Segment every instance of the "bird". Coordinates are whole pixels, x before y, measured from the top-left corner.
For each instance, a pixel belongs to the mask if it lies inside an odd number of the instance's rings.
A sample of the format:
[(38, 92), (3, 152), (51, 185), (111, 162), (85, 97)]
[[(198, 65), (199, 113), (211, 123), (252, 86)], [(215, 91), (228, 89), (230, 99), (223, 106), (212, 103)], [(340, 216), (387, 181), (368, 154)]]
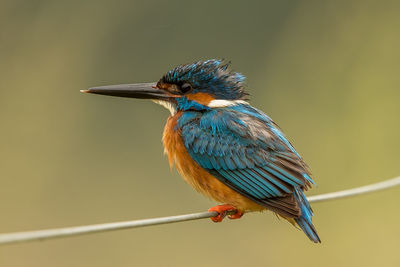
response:
[(215, 222), (221, 222), (226, 216), (231, 219), (240, 219), (245, 212), (268, 210), (285, 219), (296, 227), (301, 229), (311, 241), (317, 243), (321, 241), (312, 222), (313, 212), (304, 192), (315, 184), (308, 166), (275, 122), (263, 112), (251, 106), (248, 101), (249, 95), (246, 91), (245, 76), (232, 70), (229, 62), (217, 59), (208, 59), (180, 65), (166, 72), (158, 82), (99, 86), (80, 91), (86, 93), (142, 99), (148, 99), (167, 108), (171, 112), (164, 129), (162, 140), (171, 169), (174, 165), (185, 181), (197, 191), (221, 204), (208, 209), (218, 215), (210, 219)]

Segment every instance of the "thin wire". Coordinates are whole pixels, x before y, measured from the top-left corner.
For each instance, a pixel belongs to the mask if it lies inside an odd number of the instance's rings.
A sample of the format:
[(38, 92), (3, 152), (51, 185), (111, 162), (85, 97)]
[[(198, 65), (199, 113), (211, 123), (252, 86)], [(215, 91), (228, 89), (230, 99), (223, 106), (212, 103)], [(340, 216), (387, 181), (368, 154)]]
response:
[[(34, 241), (79, 235), (93, 233), (118, 230), (122, 229), (135, 228), (164, 224), (174, 223), (209, 218), (219, 215), (217, 212), (199, 212), (201, 213), (196, 213), (181, 215), (156, 218), (139, 220), (109, 223), (72, 227), (34, 231), (12, 233), (0, 234), (0, 245), (29, 241)], [(308, 197), (309, 202), (319, 202), (337, 199), (344, 198), (386, 189), (400, 185), (400, 176), (395, 178), (361, 187), (335, 192)], [(230, 214), (234, 214), (233, 210)]]

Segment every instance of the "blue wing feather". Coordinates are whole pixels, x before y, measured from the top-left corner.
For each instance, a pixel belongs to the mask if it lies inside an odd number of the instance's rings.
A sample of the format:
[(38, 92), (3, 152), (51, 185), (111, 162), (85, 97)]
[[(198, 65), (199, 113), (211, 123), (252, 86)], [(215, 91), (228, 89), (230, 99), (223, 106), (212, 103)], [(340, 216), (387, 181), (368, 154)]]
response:
[(226, 108), (217, 108), (199, 112), (195, 111), (185, 112), (178, 120), (177, 127), (180, 131), (186, 148), (190, 156), (202, 167), (233, 189), (256, 202), (269, 208), (284, 216), (294, 218), (309, 237), (315, 241), (317, 236), (311, 222), (312, 212), (303, 193), (313, 182), (306, 165), (300, 156), (276, 125), (267, 115), (248, 105), (239, 105)]
[[(235, 189), (244, 189), (237, 182), (236, 176), (229, 175), (223, 171), (230, 170), (236, 171), (246, 169), (248, 183), (256, 188), (260, 187), (260, 181), (266, 184), (271, 196), (280, 197), (292, 191), (295, 186), (305, 187), (309, 186), (309, 179), (305, 178), (304, 173), (309, 177), (305, 164), (282, 134), (277, 135), (277, 130), (271, 119), (250, 106), (240, 105), (227, 109), (215, 109), (204, 112), (186, 111), (179, 119), (177, 124), (180, 129), (184, 143), (189, 153), (196, 162), (205, 169), (217, 171), (217, 176), (221, 176), (228, 181), (235, 182)], [(293, 161), (300, 165), (300, 173), (291, 169), (290, 165)], [(246, 191), (252, 199), (263, 202), (262, 198), (255, 194), (251, 194)]]

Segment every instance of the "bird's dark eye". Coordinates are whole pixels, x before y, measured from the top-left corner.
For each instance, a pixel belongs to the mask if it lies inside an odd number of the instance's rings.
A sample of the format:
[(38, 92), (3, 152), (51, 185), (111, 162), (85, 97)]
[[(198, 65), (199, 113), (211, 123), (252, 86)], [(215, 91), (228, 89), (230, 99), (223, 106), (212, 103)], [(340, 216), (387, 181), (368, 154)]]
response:
[(181, 87), (181, 91), (182, 93), (186, 93), (190, 91), (192, 88), (191, 84), (187, 83), (184, 83)]

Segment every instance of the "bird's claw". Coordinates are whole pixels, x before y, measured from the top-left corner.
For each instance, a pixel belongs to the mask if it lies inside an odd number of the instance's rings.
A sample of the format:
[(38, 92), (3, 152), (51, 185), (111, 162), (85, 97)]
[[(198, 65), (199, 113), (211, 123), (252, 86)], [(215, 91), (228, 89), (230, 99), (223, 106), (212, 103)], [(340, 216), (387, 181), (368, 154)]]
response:
[[(223, 205), (220, 205), (213, 207), (208, 210), (210, 212), (217, 212), (218, 214), (217, 216), (209, 218), (214, 222), (222, 222), (222, 221), (228, 214), (228, 218), (233, 219), (238, 219), (242, 217), (244, 213), (238, 210), (238, 209), (231, 205), (227, 204)], [(231, 213), (234, 212), (233, 214)]]

